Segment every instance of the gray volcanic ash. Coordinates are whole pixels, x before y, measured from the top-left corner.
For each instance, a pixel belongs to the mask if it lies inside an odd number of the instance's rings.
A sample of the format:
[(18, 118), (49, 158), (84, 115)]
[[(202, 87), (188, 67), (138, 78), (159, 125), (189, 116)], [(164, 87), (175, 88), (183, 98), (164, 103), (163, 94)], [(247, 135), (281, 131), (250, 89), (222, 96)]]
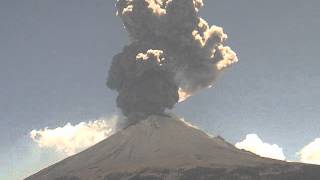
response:
[(125, 27), (128, 32), (131, 39), (131, 44), (125, 47), (122, 52), (114, 56), (107, 82), (108, 87), (118, 91), (117, 105), (122, 110), (123, 114), (129, 117), (136, 114), (141, 114), (147, 116), (154, 114), (163, 114), (166, 109), (171, 109), (179, 101), (184, 100), (197, 91), (212, 86), (220, 71), (227, 67), (238, 60), (236, 55), (229, 47), (224, 45), (227, 36), (221, 27), (213, 26), (210, 27), (206, 21), (199, 16), (198, 11), (203, 5), (202, 0), (119, 0), (116, 5), (118, 15), (123, 21)]
[(131, 44), (125, 46), (122, 52), (114, 56), (107, 82), (108, 87), (118, 92), (117, 105), (128, 118), (127, 127), (88, 149), (47, 168), (27, 178), (26, 180), (217, 180), (315, 180), (320, 178), (320, 168), (316, 166), (285, 162), (261, 157), (246, 151), (239, 150), (219, 137), (212, 137), (180, 120), (169, 115), (164, 116), (166, 109), (172, 109), (177, 102), (182, 101), (199, 90), (212, 86), (221, 71), (238, 60), (236, 55), (229, 47), (224, 45), (227, 37), (222, 28), (215, 26), (209, 27), (206, 21), (199, 16), (198, 11), (203, 5), (202, 0), (118, 0), (116, 5), (118, 12), (131, 39)]

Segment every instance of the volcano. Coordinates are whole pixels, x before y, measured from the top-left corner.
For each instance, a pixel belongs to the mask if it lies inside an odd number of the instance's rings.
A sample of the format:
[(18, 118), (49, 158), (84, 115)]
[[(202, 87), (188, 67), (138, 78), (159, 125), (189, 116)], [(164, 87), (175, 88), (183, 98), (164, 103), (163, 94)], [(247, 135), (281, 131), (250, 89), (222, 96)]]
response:
[(79, 153), (53, 165), (25, 179), (26, 180), (219, 180), (281, 180), (316, 180), (320, 178), (320, 168), (319, 166), (288, 162), (264, 158), (249, 152), (238, 149), (220, 137), (212, 137), (199, 129), (177, 118), (168, 116), (149, 116), (148, 118), (117, 132), (113, 135), (97, 144)]

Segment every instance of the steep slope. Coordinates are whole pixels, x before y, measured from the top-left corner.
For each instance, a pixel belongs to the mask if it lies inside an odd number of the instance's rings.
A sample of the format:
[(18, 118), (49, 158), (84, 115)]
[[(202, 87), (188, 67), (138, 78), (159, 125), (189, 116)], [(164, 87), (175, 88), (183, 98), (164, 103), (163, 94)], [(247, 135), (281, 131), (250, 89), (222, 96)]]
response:
[(229, 176), (236, 172), (236, 175), (247, 172), (254, 173), (254, 175), (264, 173), (268, 175), (271, 173), (296, 172), (301, 169), (300, 165), (290, 166), (285, 162), (263, 158), (245, 151), (239, 150), (219, 137), (214, 138), (180, 120), (169, 117), (156, 116), (152, 116), (147, 119), (120, 131), (107, 139), (84, 151), (74, 156), (68, 158), (52, 166), (47, 168), (25, 180), (75, 180), (79, 179), (84, 180), (111, 180), (122, 179), (126, 180), (133, 179), (187, 179), (191, 177), (205, 176), (211, 179), (218, 175)]

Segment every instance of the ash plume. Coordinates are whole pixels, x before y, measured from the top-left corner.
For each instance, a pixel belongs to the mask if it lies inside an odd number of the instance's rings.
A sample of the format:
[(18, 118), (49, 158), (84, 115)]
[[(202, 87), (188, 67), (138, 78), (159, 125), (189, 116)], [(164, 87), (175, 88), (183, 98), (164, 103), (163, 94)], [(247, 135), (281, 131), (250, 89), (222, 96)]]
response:
[(173, 108), (176, 103), (184, 100), (199, 90), (213, 86), (218, 74), (225, 68), (238, 61), (236, 54), (230, 47), (224, 45), (227, 37), (222, 28), (217, 26), (209, 26), (207, 22), (199, 16), (198, 12), (203, 5), (202, 0), (118, 0), (116, 4), (117, 14), (122, 20), (131, 40), (131, 44), (125, 46), (122, 52), (114, 56), (107, 82), (108, 87), (118, 92), (117, 105), (126, 116), (137, 115), (142, 115), (163, 114), (165, 110)]

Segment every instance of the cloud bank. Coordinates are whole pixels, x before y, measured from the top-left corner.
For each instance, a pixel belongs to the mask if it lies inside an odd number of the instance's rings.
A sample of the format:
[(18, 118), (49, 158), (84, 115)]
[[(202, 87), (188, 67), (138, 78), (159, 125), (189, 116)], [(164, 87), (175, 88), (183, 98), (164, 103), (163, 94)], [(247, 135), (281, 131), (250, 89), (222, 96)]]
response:
[(281, 160), (285, 160), (286, 158), (281, 147), (280, 147), (276, 144), (271, 144), (263, 142), (257, 134), (248, 134), (244, 140), (235, 144), (235, 146), (239, 149), (243, 149), (264, 157)]
[(82, 122), (76, 125), (72, 125), (71, 123), (67, 123), (65, 126), (52, 129), (46, 128), (38, 130), (31, 130), (30, 135), (31, 139), (41, 148), (45, 148), (52, 149), (60, 153), (62, 153), (68, 156), (72, 155), (81, 151), (91, 146), (108, 137), (114, 133), (116, 129), (116, 126), (118, 118), (115, 116), (108, 120), (102, 119), (86, 122)]
[(298, 154), (300, 157), (300, 161), (304, 163), (315, 164), (316, 164), (320, 165), (320, 138), (317, 138), (312, 142), (307, 145), (303, 148), (301, 150)]

